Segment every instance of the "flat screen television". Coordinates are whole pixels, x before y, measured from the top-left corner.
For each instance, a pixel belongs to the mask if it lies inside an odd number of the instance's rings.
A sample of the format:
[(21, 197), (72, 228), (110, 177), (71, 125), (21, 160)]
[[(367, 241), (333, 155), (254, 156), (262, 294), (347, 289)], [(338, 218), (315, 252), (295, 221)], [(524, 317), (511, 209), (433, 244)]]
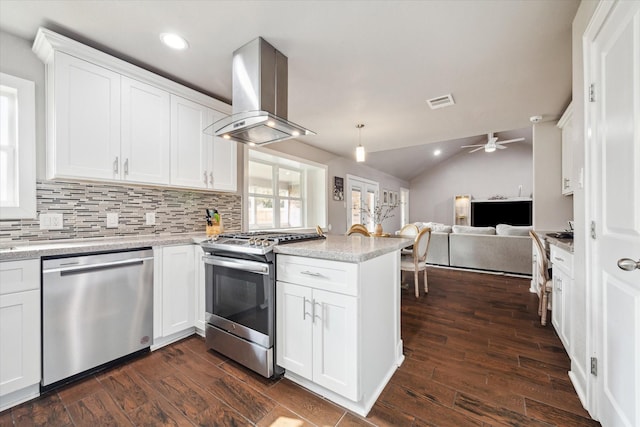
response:
[(472, 201), (471, 206), (471, 226), (495, 226), (498, 224), (506, 224), (520, 226), (532, 226), (532, 200), (493, 200), (491, 201)]

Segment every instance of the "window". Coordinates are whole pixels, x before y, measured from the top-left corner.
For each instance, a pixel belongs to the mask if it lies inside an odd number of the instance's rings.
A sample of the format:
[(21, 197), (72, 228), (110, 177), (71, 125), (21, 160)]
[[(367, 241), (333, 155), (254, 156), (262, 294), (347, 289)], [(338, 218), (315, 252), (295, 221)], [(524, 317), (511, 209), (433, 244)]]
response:
[(248, 217), (248, 228), (252, 230), (306, 228), (311, 228), (317, 225), (326, 226), (326, 167), (279, 154), (272, 151), (263, 149), (259, 150), (249, 149), (247, 166), (248, 174), (247, 201)]
[(35, 95), (33, 82), (2, 73), (0, 73), (0, 219), (9, 219), (36, 218), (35, 171)]

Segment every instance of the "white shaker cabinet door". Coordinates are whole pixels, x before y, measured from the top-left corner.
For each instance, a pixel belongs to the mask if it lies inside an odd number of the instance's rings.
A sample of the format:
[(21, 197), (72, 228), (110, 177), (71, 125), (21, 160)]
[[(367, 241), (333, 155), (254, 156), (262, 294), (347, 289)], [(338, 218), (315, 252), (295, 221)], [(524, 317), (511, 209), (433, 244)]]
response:
[(39, 383), (41, 378), (40, 313), (40, 259), (0, 262), (0, 412), (10, 403), (1, 397)]
[(170, 176), (170, 93), (141, 82), (122, 76), (122, 128), (121, 151), (122, 172), (121, 176), (123, 180), (147, 183), (168, 184)]
[(313, 294), (313, 303), (315, 307), (315, 315), (313, 325), (313, 381), (320, 385), (354, 401), (359, 400), (358, 392), (357, 335), (358, 326), (357, 307), (357, 298), (314, 289)]
[(277, 329), (276, 336), (277, 364), (283, 368), (312, 381), (313, 370), (312, 366), (313, 362), (312, 347), (312, 289), (307, 287), (283, 282), (277, 282), (276, 291), (276, 321)]
[(208, 172), (209, 162), (208, 155), (208, 145), (212, 145), (212, 137), (203, 133), (204, 128), (211, 124), (212, 118), (212, 110), (204, 106), (171, 94), (171, 185), (198, 188), (208, 188), (211, 177)]
[[(209, 170), (210, 178), (210, 189), (221, 191), (230, 191), (235, 192), (237, 189), (237, 142), (224, 139), (220, 137), (214, 137), (208, 157), (210, 162)], [(213, 111), (212, 121), (214, 122), (225, 117), (226, 115), (217, 111)]]
[(162, 335), (166, 336), (183, 331), (194, 326), (195, 316), (194, 303), (195, 299), (194, 288), (195, 277), (194, 258), (194, 245), (182, 245), (178, 246), (163, 247), (162, 253)]
[(56, 82), (49, 82), (55, 89), (55, 94), (49, 102), (54, 102), (53, 111), (54, 117), (49, 117), (48, 127), (55, 131), (55, 139), (49, 142), (47, 172), (48, 177), (70, 177), (108, 179), (119, 179), (121, 170), (120, 145), (120, 75), (114, 72), (60, 52), (56, 52), (53, 77)]

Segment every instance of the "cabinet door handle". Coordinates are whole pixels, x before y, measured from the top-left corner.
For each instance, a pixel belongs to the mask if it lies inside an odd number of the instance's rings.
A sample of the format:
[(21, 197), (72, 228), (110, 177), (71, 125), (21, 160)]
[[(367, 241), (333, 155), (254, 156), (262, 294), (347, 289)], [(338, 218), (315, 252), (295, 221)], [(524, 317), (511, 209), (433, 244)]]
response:
[(119, 169), (119, 158), (117, 155), (116, 157), (113, 164), (113, 171), (116, 175), (118, 173)]
[(207, 173), (208, 172), (204, 171), (204, 182), (205, 186), (206, 186), (208, 182)]
[(124, 174), (127, 175), (129, 174), (129, 159), (127, 158), (124, 163)]
[(556, 257), (553, 258), (556, 260), (562, 262), (564, 262), (564, 259), (556, 256)]
[[(306, 318), (306, 315), (311, 315), (313, 320), (313, 313), (310, 313), (306, 312), (306, 304), (307, 302), (311, 303), (312, 301), (307, 299), (303, 297), (303, 320), (307, 319)], [(313, 309), (312, 310), (313, 312)]]
[(312, 320), (315, 325), (315, 319), (317, 318), (321, 320), (321, 316), (316, 316), (316, 311), (315, 306), (318, 305), (320, 306), (322, 313), (322, 307), (323, 307), (322, 303), (319, 303), (314, 300), (316, 299), (313, 299), (312, 302)]
[(212, 187), (213, 187), (214, 180), (213, 175), (213, 174), (211, 171), (209, 175), (210, 177), (210, 178), (209, 182)]
[(322, 277), (322, 274), (320, 273), (308, 271), (301, 271), (300, 275), (301, 274), (316, 277)]

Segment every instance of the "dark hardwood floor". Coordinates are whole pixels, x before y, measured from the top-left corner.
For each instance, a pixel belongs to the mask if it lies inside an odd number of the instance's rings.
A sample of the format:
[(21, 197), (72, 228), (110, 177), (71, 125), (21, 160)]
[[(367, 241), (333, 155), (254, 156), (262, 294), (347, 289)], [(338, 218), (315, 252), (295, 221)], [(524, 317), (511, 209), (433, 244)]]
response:
[(429, 295), (415, 299), (412, 286), (402, 292), (402, 333), (406, 358), (365, 420), (299, 387), (286, 379), (267, 380), (206, 349), (202, 338), (193, 336), (122, 366), (99, 374), (1, 413), (0, 426), (53, 426), (188, 425), (228, 426), (245, 425), (290, 427), (297, 426), (503, 426), (597, 426), (582, 407), (567, 375), (570, 363), (551, 325), (541, 328), (537, 315), (537, 297), (527, 292), (530, 280), (442, 269), (429, 269)]

